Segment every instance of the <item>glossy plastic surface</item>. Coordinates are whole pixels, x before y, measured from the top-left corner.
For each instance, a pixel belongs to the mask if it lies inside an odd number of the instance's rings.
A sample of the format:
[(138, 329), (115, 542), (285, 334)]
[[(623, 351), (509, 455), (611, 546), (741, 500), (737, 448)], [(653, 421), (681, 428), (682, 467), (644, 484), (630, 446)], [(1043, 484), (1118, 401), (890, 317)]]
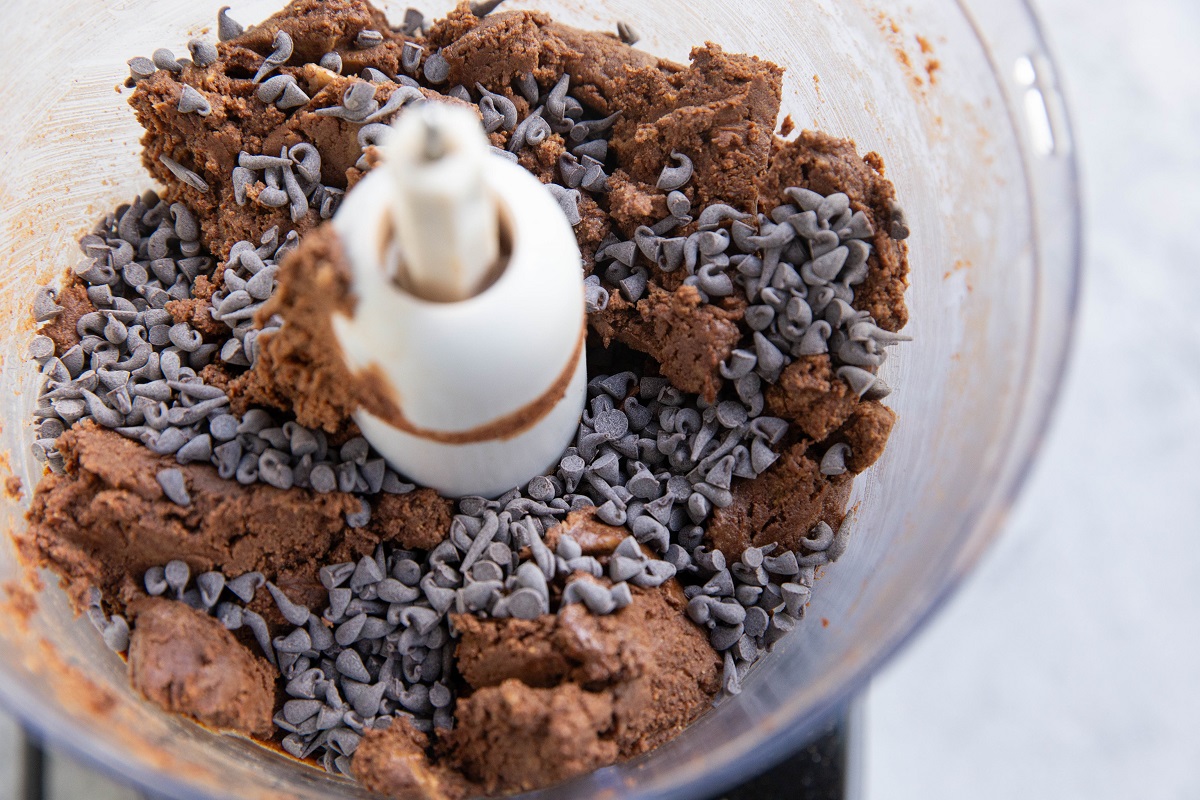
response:
[[(1077, 198), (1070, 132), (1035, 18), (1021, 0), (906, 0), (902, 3), (829, 0), (682, 3), (606, 0), (582, 3), (547, 0), (535, 4), (583, 27), (613, 29), (617, 20), (632, 21), (648, 50), (682, 61), (693, 43), (711, 39), (732, 50), (757, 53), (786, 66), (785, 107), (797, 124), (851, 137), (884, 157), (912, 226), (911, 345), (898, 349), (884, 369), (900, 419), (885, 457), (855, 485), (856, 533), (849, 553), (820, 580), (806, 622), (751, 674), (742, 695), (704, 717), (681, 737), (652, 755), (544, 792), (541, 796), (698, 797), (721, 789), (782, 755), (855, 691), (945, 597), (996, 533), (1035, 452), (1054, 399), (1072, 326), (1079, 258)], [(21, 78), (0, 83), (0, 324), (2, 448), (27, 488), (35, 483), (40, 467), (28, 454), (36, 374), (21, 355), (32, 334), (27, 310), (34, 286), (60, 273), (79, 257), (73, 241), (105, 211), (149, 186), (137, 158), (138, 128), (115, 87), (125, 78), (125, 60), (166, 45), (182, 55), (187, 38), (213, 26), (218, 0), (64, 0), (51, 10), (43, 4), (6, 5), (0, 35), (0, 72)], [(361, 790), (239, 739), (211, 733), (142, 704), (129, 690), (122, 663), (105, 650), (85, 620), (73, 619), (59, 590), (49, 589), (26, 629), (7, 614), (0, 621), (0, 702), (74, 754), (157, 793), (185, 798), (325, 798), (362, 796)], [(265, 18), (278, 2), (247, 0), (233, 10), (244, 24)], [(0, 515), (19, 534), (24, 505), (4, 499)], [(0, 544), (0, 580), (17, 574), (11, 544)]]

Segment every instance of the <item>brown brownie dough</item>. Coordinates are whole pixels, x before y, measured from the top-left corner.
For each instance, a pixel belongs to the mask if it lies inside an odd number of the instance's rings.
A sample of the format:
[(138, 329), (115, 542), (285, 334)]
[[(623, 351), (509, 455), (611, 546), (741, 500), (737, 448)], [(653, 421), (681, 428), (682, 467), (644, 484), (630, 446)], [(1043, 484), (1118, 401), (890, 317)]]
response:
[(273, 669), (264, 661), (256, 657), (216, 620), (179, 602), (157, 598), (145, 598), (132, 605), (129, 612), (136, 618), (127, 655), (132, 685), (146, 698), (167, 711), (187, 715), (208, 726), (252, 736), (266, 737), (271, 736), (275, 681)]
[(558, 159), (566, 152), (566, 144), (560, 134), (554, 133), (547, 136), (539, 145), (523, 147), (518, 156), (518, 164), (534, 175), (543, 183), (553, 182), (558, 175), (557, 170)]
[(457, 725), (448, 737), (450, 754), (467, 778), (481, 782), (488, 793), (529, 791), (573, 778), (614, 762), (618, 756), (617, 744), (605, 736), (612, 728), (613, 708), (611, 695), (588, 692), (571, 683), (548, 689), (532, 688), (515, 679), (493, 687), (487, 687), (458, 702), (456, 709)]
[(496, 685), (508, 678), (518, 678), (527, 685), (539, 688), (553, 687), (571, 673), (573, 666), (565, 653), (558, 649), (555, 639), (558, 623), (557, 615), (545, 615), (533, 620), (507, 620), (502, 624), (494, 620), (485, 620), (469, 615), (460, 615), (453, 621), (462, 638), (456, 650), (457, 669), (470, 686), (477, 687)]
[(491, 14), (481, 20), (477, 19), (469, 30), (463, 31), (441, 51), (450, 66), (449, 83), (471, 86), (478, 82), (495, 91), (507, 89), (516, 77), (535, 73), (543, 59), (549, 60), (555, 55), (546, 51), (550, 48), (561, 49), (541, 31), (550, 20), (546, 14), (535, 12), (518, 11)]
[(706, 633), (683, 614), (687, 602), (678, 584), (673, 580), (654, 590), (634, 589), (634, 603), (612, 615), (596, 617), (579, 604), (567, 606), (558, 613), (533, 620), (483, 620), (464, 615), (453, 618), (461, 637), (457, 655), (460, 673), (475, 691), (513, 681), (529, 687), (546, 688), (576, 685), (611, 697), (612, 725), (603, 737), (614, 742), (622, 758), (645, 752), (673, 737), (704, 711), (718, 687), (721, 660), (708, 641)]
[(96, 310), (87, 295), (86, 287), (77, 281), (73, 273), (68, 273), (62, 290), (58, 292), (55, 302), (63, 309), (56, 317), (40, 329), (39, 333), (52, 339), (55, 344), (56, 355), (60, 357), (81, 341), (77, 331), (77, 323), (83, 316)]
[(331, 322), (333, 313), (351, 314), (355, 303), (350, 292), (350, 270), (342, 245), (332, 226), (323, 226), (302, 240), (301, 246), (284, 258), (279, 270), (277, 291), (260, 312), (263, 319), (278, 313), (287, 322), (280, 332), (260, 339), (258, 364), (230, 385), (230, 392), (235, 411), (257, 405), (293, 411), (300, 425), (335, 432), (342, 428), (359, 403), (354, 380), (341, 355)]
[(611, 526), (596, 519), (596, 507), (590, 507), (568, 514), (560, 524), (547, 531), (545, 539), (547, 546), (552, 550), (556, 549), (559, 538), (563, 535), (568, 535), (576, 541), (584, 555), (597, 556), (608, 556), (629, 534), (628, 528)]
[(576, 239), (583, 257), (583, 266), (585, 275), (590, 275), (595, 267), (595, 254), (600, 244), (611, 231), (612, 227), (609, 214), (587, 193), (581, 193), (579, 207), (582, 221), (575, 227)]
[(429, 489), (420, 489), (405, 495), (382, 494), (372, 499), (372, 513), (368, 527), (372, 535), (382, 541), (395, 542), (407, 549), (433, 550), (446, 536), (451, 524), (452, 503)]
[(644, 225), (650, 226), (670, 215), (666, 202), (666, 194), (656, 189), (653, 185), (633, 180), (624, 170), (617, 169), (609, 179), (609, 213), (613, 223), (618, 227), (626, 239), (632, 239), (638, 227)]
[(715, 305), (703, 303), (694, 287), (682, 286), (671, 293), (652, 284), (647, 295), (634, 306), (616, 292), (611, 292), (608, 308), (590, 316), (589, 323), (606, 347), (615, 340), (648, 354), (659, 362), (663, 374), (680, 390), (702, 395), (708, 402), (713, 402), (723, 383), (719, 370), (720, 363), (728, 358), (743, 336), (737, 322), (741, 315)]
[(211, 279), (204, 275), (199, 275), (192, 284), (192, 298), (167, 302), (164, 306), (176, 323), (185, 322), (208, 337), (221, 337), (226, 338), (232, 334), (226, 324), (213, 318), (211, 311), (212, 307), (211, 298), (217, 287), (214, 282), (217, 278)]
[(690, 66), (671, 75), (658, 68), (627, 69), (622, 78), (617, 104), (624, 114), (614, 128), (612, 142), (626, 171), (636, 180), (653, 185), (674, 150), (691, 158), (696, 171), (690, 184), (695, 208), (721, 201), (752, 212), (758, 210), (758, 180), (768, 167), (781, 99), (782, 70), (774, 64), (749, 55), (727, 54), (717, 45), (711, 43), (692, 49)]
[(859, 404), (839, 432), (839, 436), (851, 447), (851, 453), (846, 462), (847, 468), (854, 474), (860, 473), (872, 465), (882, 454), (897, 418), (896, 412), (876, 401), (867, 401)]
[[(429, 527), (448, 517), (449, 503), (427, 491), (377, 500), (386, 509), (383, 519), (367, 529), (352, 532), (345, 524), (345, 514), (360, 511), (359, 499), (342, 493), (321, 494), (296, 488), (284, 491), (262, 484), (247, 486), (221, 479), (210, 464), (183, 466), (113, 432), (85, 423), (66, 432), (58, 441), (67, 464), (67, 474), (44, 476), (33, 499), (24, 547), (35, 563), (50, 567), (66, 578), (68, 591), (80, 606), (88, 586), (98, 587), (111, 602), (127, 602), (141, 594), (140, 581), (145, 570), (177, 558), (187, 562), (194, 574), (217, 568), (232, 577), (254, 570), (270, 576), (298, 567), (311, 574), (347, 539), (357, 537), (356, 556), (371, 552), (384, 536), (405, 547), (426, 545), (430, 539)], [(155, 475), (165, 467), (183, 470), (192, 505), (180, 507), (165, 497)]]
[(834, 374), (828, 354), (799, 357), (784, 369), (777, 383), (768, 387), (765, 396), (769, 412), (792, 422), (807, 436), (816, 441), (822, 441), (846, 421), (858, 404), (858, 398), (845, 382)]
[(402, 800), (456, 800), (469, 794), (477, 794), (465, 779), (453, 771), (431, 764), (427, 754), (430, 739), (400, 716), (386, 730), (368, 730), (354, 754), (352, 769), (354, 776), (368, 791)]
[[(380, 64), (379, 69), (399, 71), (399, 58), (393, 63), (387, 63), (393, 52), (401, 47), (405, 37), (391, 29), (385, 13), (369, 3), (358, 0), (293, 0), (287, 7), (258, 25), (249, 27), (244, 34), (226, 44), (249, 49), (266, 56), (274, 49), (273, 41), (277, 31), (284, 30), (292, 37), (295, 47), (292, 61), (301, 64), (318, 62), (325, 53), (337, 51), (343, 55), (343, 74), (355, 74), (364, 67)], [(360, 31), (369, 29), (383, 34), (384, 42), (371, 48), (363, 49), (355, 46), (355, 38)]]
[(429, 33), (429, 43), (444, 47), (442, 54), (450, 65), (449, 83), (474, 87), (477, 81), (490, 90), (505, 94), (516, 101), (519, 109), (528, 110), (523, 98), (513, 94), (511, 84), (514, 78), (532, 73), (543, 89), (552, 86), (564, 72), (571, 74), (571, 94), (595, 112), (605, 115), (621, 109), (626, 100), (620, 80), (628, 68), (635, 67), (658, 71), (676, 70), (677, 66), (647, 53), (624, 45), (614, 35), (584, 31), (553, 22), (547, 14), (531, 11), (494, 12), (480, 20), (471, 13), (464, 1), (445, 19), (435, 24)]
[(852, 479), (850, 473), (828, 478), (820, 473), (818, 462), (807, 454), (807, 443), (802, 441), (785, 449), (777, 462), (755, 480), (736, 480), (732, 488), (734, 502), (728, 507), (715, 509), (707, 533), (707, 539), (731, 561), (739, 559), (745, 547), (778, 543), (783, 549), (799, 550), (801, 541), (819, 521), (824, 521), (836, 530), (844, 517)]

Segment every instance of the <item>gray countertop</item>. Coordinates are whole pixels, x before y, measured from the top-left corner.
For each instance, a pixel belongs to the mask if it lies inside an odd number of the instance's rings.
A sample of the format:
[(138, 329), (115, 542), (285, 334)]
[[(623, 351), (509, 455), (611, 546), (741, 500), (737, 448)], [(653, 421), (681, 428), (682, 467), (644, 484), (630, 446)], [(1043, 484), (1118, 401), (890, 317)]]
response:
[(1200, 279), (1194, 235), (1200, 228), (1200, 83), (1195, 43), (1200, 37), (1200, 4), (1192, 0), (1035, 0), (1061, 69), (1074, 120), (1083, 170), (1086, 213), (1085, 284), (1078, 335), (1064, 396), (1038, 466), (1002, 539), (941, 615), (874, 683), (867, 704), (865, 797), (869, 800), (1026, 798), (1200, 798), (1200, 401)]

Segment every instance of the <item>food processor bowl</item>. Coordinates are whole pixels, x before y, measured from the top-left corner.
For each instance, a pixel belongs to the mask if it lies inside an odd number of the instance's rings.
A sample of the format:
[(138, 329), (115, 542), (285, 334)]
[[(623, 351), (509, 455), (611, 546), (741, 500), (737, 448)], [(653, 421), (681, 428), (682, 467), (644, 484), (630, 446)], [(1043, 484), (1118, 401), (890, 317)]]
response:
[[(539, 797), (695, 798), (748, 777), (785, 754), (863, 687), (868, 678), (943, 601), (999, 530), (1038, 446), (1060, 382), (1074, 315), (1079, 265), (1079, 212), (1070, 135), (1053, 69), (1034, 15), (1021, 0), (815, 0), (682, 3), (635, 0), (511, 0), (505, 8), (537, 7), (581, 27), (612, 30), (621, 19), (641, 33), (640, 48), (680, 61), (706, 39), (786, 66), (783, 107), (800, 128), (818, 128), (882, 154), (910, 222), (910, 344), (897, 348), (883, 370), (899, 420), (882, 460), (856, 481), (852, 502), (854, 533), (849, 552), (820, 576), (805, 621), (746, 677), (743, 693), (712, 710), (672, 742), (653, 753), (538, 793)], [(5, 527), (20, 536), (30, 493), (42, 471), (29, 452), (38, 375), (24, 353), (35, 331), (29, 311), (35, 287), (54, 279), (81, 257), (75, 242), (107, 211), (152, 186), (139, 162), (139, 128), (121, 90), (126, 60), (164, 46), (182, 55), (191, 36), (214, 36), (219, 0), (64, 0), (53, 5), (7, 3), (0, 38), (0, 200), (1, 449), (25, 488), (25, 500), (0, 500)], [(0, 615), (0, 703), (55, 745), (112, 775), (161, 795), (183, 798), (343, 798), (368, 796), (361, 788), (237, 737), (217, 734), (144, 702), (130, 689), (125, 669), (50, 579), (31, 612), (10, 582), (6, 613)], [(241, 0), (231, 13), (247, 25), (278, 10), (282, 0)], [(22, 580), (12, 541), (0, 545), (0, 582)], [(426, 4), (427, 17), (445, 13), (448, 1)], [(394, 22), (402, 18), (403, 5), (384, 4)]]

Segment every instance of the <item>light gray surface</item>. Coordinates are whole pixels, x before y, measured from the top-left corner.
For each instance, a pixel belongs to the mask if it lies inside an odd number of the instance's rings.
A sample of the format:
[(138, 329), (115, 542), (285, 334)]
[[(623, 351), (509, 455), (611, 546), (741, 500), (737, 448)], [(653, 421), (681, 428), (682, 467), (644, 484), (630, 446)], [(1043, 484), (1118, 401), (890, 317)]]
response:
[(1084, 177), (1087, 252), (1083, 308), (1067, 388), (1041, 459), (1000, 543), (930, 628), (875, 682), (867, 707), (866, 800), (1030, 798), (1200, 798), (1200, 362), (1200, 280), (1194, 236), (1200, 229), (1200, 157), (1196, 148), (1200, 103), (1195, 43), (1200, 37), (1200, 5), (1192, 0), (1037, 0), (1072, 106)]
[(64, 756), (51, 752), (47, 756), (47, 766), (45, 796), (46, 800), (142, 800), (141, 795), (104, 777)]
[(18, 726), (8, 717), (0, 716), (0, 800), (16, 800), (20, 796), (19, 775), (19, 769), (21, 750), (21, 740)]
[[(140, 795), (101, 776), (65, 757), (51, 751), (46, 754), (45, 771), (45, 797), (49, 800), (141, 800)], [(0, 800), (18, 800), (22, 797), (23, 759), (23, 743), (20, 731), (15, 722), (6, 716), (0, 716)]]

